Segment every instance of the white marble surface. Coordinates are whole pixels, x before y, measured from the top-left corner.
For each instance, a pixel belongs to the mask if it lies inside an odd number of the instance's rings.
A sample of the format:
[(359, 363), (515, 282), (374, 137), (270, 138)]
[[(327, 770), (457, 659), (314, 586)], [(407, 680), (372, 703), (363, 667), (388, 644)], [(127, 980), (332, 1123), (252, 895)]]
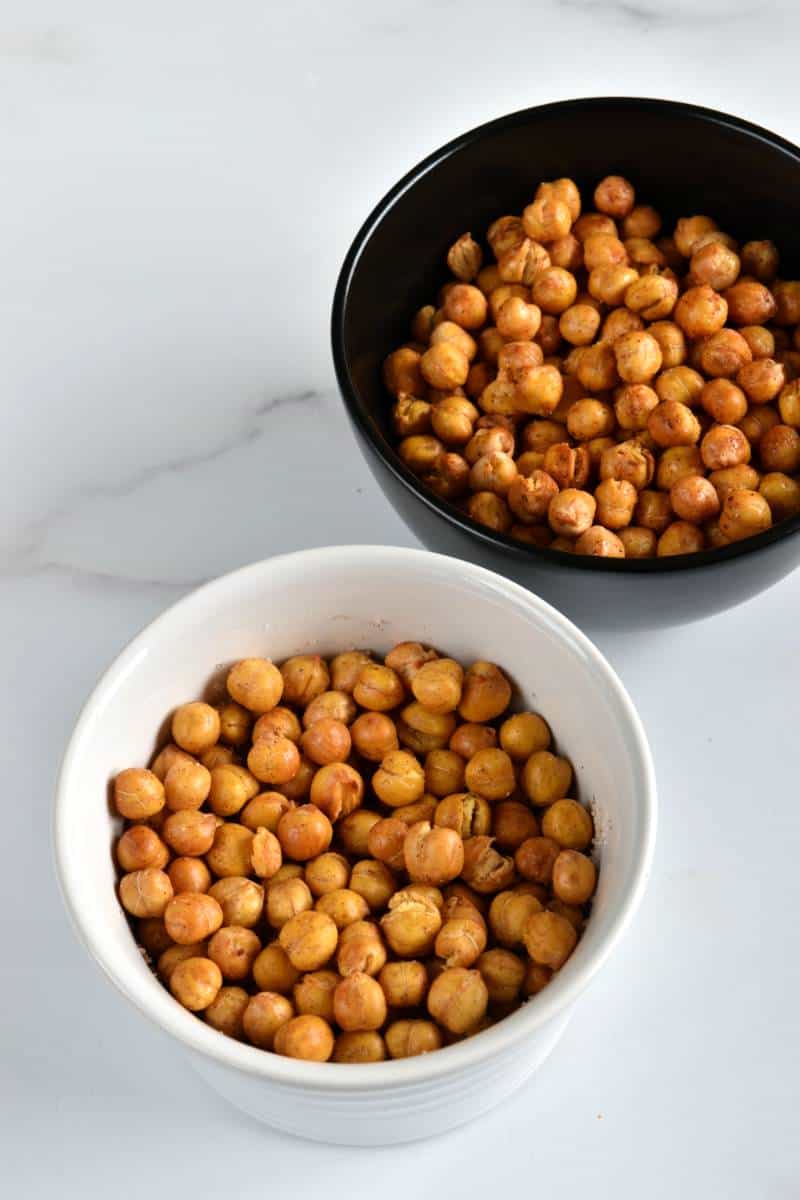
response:
[(562, 0), (556, 3), (356, 2), (107, 4), (78, 0), (69, 5), (29, 2), (0, 9), (0, 229), (4, 444), (1, 605), (4, 652), (14, 668), (4, 695), (4, 851), (0, 885), (0, 1151), (8, 1194), (146, 1196), (145, 1179), (170, 1195), (292, 1195), (297, 1185), (332, 1196), (406, 1196), (544, 1194), (787, 1200), (798, 1195), (798, 969), (796, 575), (749, 606), (697, 627), (630, 641), (622, 630), (601, 640), (641, 708), (658, 762), (663, 813), (655, 873), (640, 919), (575, 1016), (557, 1055), (512, 1101), (473, 1128), (416, 1148), (361, 1153), (304, 1145), (262, 1129), (226, 1107), (196, 1080), (177, 1049), (146, 1024), (102, 981), (69, 933), (52, 877), (47, 825), (54, 775), (82, 698), (110, 658), (142, 624), (193, 584), (249, 560), (294, 547), (350, 541), (413, 542), (376, 490), (341, 414), (326, 342), (329, 302), (337, 268), (360, 218), (402, 171), (459, 130), (526, 104), (583, 94), (628, 93), (684, 98), (737, 112), (800, 141), (795, 59), (800, 22), (788, 0), (761, 11), (737, 0)]

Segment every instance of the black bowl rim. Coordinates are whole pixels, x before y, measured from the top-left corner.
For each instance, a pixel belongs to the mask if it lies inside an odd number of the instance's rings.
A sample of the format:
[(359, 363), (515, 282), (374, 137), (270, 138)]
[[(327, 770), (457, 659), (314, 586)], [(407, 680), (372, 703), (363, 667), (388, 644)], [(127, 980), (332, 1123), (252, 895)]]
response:
[(331, 315), (332, 350), (338, 384), (349, 416), (396, 479), (431, 511), (469, 535), (520, 560), (539, 561), (568, 569), (625, 573), (650, 573), (718, 566), (742, 556), (751, 554), (800, 530), (800, 514), (787, 518), (760, 534), (726, 546), (690, 554), (644, 559), (614, 559), (571, 554), (534, 547), (479, 524), (450, 502), (436, 496), (419, 481), (405, 465), (389, 442), (378, 434), (364, 412), (349, 369), (344, 347), (344, 325), (351, 279), (365, 245), (384, 216), (415, 182), (442, 160), (491, 133), (526, 123), (533, 116), (569, 111), (579, 112), (613, 105), (618, 110), (666, 112), (733, 129), (788, 156), (800, 167), (800, 148), (778, 134), (736, 116), (724, 112), (679, 101), (619, 96), (575, 98), (529, 107), (479, 125), (449, 141), (416, 164), (379, 200), (354, 237), (338, 275)]

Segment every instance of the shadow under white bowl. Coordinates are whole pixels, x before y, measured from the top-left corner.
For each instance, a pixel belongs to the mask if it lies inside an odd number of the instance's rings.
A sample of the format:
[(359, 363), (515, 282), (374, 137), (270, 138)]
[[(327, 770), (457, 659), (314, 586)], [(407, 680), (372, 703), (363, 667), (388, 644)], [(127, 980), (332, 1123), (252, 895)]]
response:
[[(486, 1111), (523, 1082), (554, 1048), (576, 999), (609, 954), (641, 899), (653, 852), (656, 823), (656, 789), (650, 752), (639, 719), (617, 676), (596, 648), (561, 614), (523, 588), (471, 563), (415, 550), (354, 545), (306, 551), (256, 563), (214, 581), (178, 602), (137, 636), (109, 668), (87, 702), (69, 744), (58, 783), (53, 830), (56, 865), (66, 904), (79, 936), (107, 976), (142, 1013), (183, 1043), (199, 1073), (231, 1102), (262, 1121), (296, 1135), (327, 1142), (374, 1145), (412, 1140), (443, 1132)], [(181, 1007), (150, 971), (135, 944), (116, 895), (111, 848), (118, 826), (107, 804), (109, 780), (124, 767), (149, 761), (162, 718), (179, 704), (202, 694), (214, 670), (248, 654), (280, 659), (305, 650), (331, 654), (358, 646), (382, 652), (407, 638), (430, 643), (462, 661), (492, 660), (508, 670), (516, 685), (515, 705), (542, 712), (575, 767), (579, 796), (594, 811), (601, 871), (591, 919), (572, 957), (544, 991), (487, 1031), (428, 1056), (366, 1065), (317, 1064), (282, 1058), (223, 1036)]]

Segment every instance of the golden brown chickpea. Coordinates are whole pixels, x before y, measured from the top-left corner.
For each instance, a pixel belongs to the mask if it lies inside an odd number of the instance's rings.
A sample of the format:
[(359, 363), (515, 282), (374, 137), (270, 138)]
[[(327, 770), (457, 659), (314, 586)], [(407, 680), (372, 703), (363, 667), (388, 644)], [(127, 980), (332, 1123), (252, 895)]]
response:
[(700, 373), (683, 364), (664, 371), (655, 382), (655, 391), (662, 402), (673, 401), (692, 408), (696, 407), (701, 401), (703, 390), (706, 382)]
[(775, 338), (772, 331), (760, 325), (753, 325), (740, 327), (739, 332), (747, 341), (754, 359), (771, 358), (775, 352)]
[(302, 878), (286, 878), (272, 884), (268, 890), (266, 906), (268, 923), (274, 928), (280, 929), (290, 920), (299, 914), (311, 909), (313, 904), (312, 894)]
[[(440, 714), (454, 711), (460, 703), (464, 673), (462, 667), (452, 659), (442, 658), (424, 663), (416, 673), (411, 683), (411, 688), (416, 700), (432, 713)], [(484, 458), (492, 457), (487, 454)]]
[(659, 538), (657, 545), (657, 556), (664, 557), (699, 552), (705, 548), (705, 539), (702, 531), (696, 526), (685, 521), (675, 521), (669, 525)]
[(369, 906), (363, 896), (345, 887), (326, 893), (317, 900), (315, 907), (318, 911), (324, 913), (332, 919), (340, 931), (355, 922), (363, 921), (369, 914)]
[(599, 473), (601, 481), (610, 480), (627, 481), (638, 491), (647, 486), (652, 480), (655, 468), (653, 455), (637, 441), (631, 440), (609, 446), (601, 455), (599, 465)]
[(435, 435), (446, 445), (463, 446), (473, 437), (474, 425), (480, 415), (476, 407), (463, 396), (452, 395), (446, 397), (434, 406), (431, 413), (431, 422)]
[(691, 258), (690, 267), (691, 280), (697, 285), (707, 285), (720, 293), (733, 285), (740, 274), (741, 264), (740, 259), (733, 249), (718, 241), (710, 241), (698, 247), (696, 242)]
[(362, 896), (373, 911), (377, 911), (384, 907), (397, 888), (397, 882), (389, 868), (382, 862), (372, 859), (358, 861), (352, 868), (349, 888)]
[[(755, 449), (759, 444), (761, 439), (766, 431), (779, 423), (780, 418), (773, 408), (765, 406), (751, 406), (738, 425), (751, 444)], [(791, 424), (790, 420), (784, 423)]]
[(445, 969), (433, 982), (427, 995), (427, 1007), (432, 1017), (449, 1032), (455, 1034), (469, 1033), (482, 1019), (488, 1006), (489, 995), (480, 971), (454, 967)]
[(114, 803), (119, 814), (129, 820), (144, 820), (153, 816), (164, 808), (165, 800), (165, 793), (163, 784), (153, 772), (143, 768), (128, 768), (117, 775), (114, 782)]
[[(449, 289), (442, 307), (446, 319), (468, 330), (475, 330), (484, 325), (487, 315), (487, 303), (486, 298), (480, 289), (468, 283), (460, 282)], [(423, 375), (424, 373), (424, 357), (423, 359)]]
[(575, 543), (575, 552), (583, 555), (599, 557), (612, 557), (621, 558), (625, 557), (625, 550), (621, 539), (609, 529), (601, 525), (593, 525), (578, 538)]
[(282, 866), (282, 852), (279, 840), (276, 834), (265, 828), (259, 828), (254, 835), (251, 845), (251, 872), (261, 878), (268, 879), (273, 878)]
[(448, 250), (447, 263), (450, 270), (460, 281), (469, 282), (477, 276), (481, 268), (482, 260), (482, 251), (478, 243), (472, 237), (470, 232), (461, 235)]
[(456, 879), (462, 870), (464, 858), (463, 844), (459, 833), (450, 828), (438, 826), (432, 828), (429, 822), (418, 822), (406, 831), (403, 844), (403, 854), (405, 867), (412, 882), (437, 885)]
[(290, 993), (300, 977), (300, 973), (292, 966), (285, 951), (279, 942), (275, 941), (263, 949), (253, 963), (252, 972), (254, 981), (259, 990), (286, 994)]
[[(612, 346), (618, 338), (631, 332), (642, 331), (644, 327), (644, 322), (641, 317), (624, 307), (614, 309), (608, 313), (603, 322), (599, 342)], [(612, 372), (616, 374), (615, 362), (613, 355), (609, 356), (604, 352), (610, 378)]]
[(648, 418), (647, 431), (659, 447), (666, 448), (681, 446), (692, 446), (700, 439), (701, 427), (695, 415), (688, 406), (675, 400), (667, 400), (661, 402)]
[(229, 817), (241, 811), (246, 803), (255, 797), (259, 790), (258, 780), (250, 771), (236, 764), (226, 764), (213, 768), (209, 775), (209, 806), (216, 815), (222, 817)]
[(201, 858), (185, 857), (180, 857), (172, 861), (167, 871), (173, 890), (175, 894), (187, 892), (206, 892), (211, 885), (212, 879), (211, 874), (205, 862)]
[(619, 532), (619, 538), (622, 543), (626, 558), (647, 558), (656, 556), (657, 538), (653, 530), (640, 526), (629, 526)]
[(359, 970), (375, 977), (385, 964), (387, 957), (386, 950), (378, 926), (369, 921), (359, 920), (343, 928), (340, 933), (336, 960), (339, 973), (344, 976)]
[(480, 914), (470, 904), (459, 907), (458, 915), (449, 915), (437, 935), (434, 948), (437, 957), (443, 960), (446, 967), (469, 967), (477, 960), (486, 947), (487, 935), (485, 924)]
[(583, 854), (576, 850), (566, 849), (560, 852), (554, 864), (552, 884), (556, 897), (568, 905), (582, 905), (590, 899), (595, 889), (597, 878), (597, 872), (593, 862)]
[(605, 234), (617, 236), (618, 230), (614, 221), (610, 216), (597, 212), (587, 212), (578, 217), (572, 230), (573, 235), (583, 244), (591, 236), (598, 234)]
[(189, 754), (200, 755), (212, 748), (219, 739), (220, 729), (220, 720), (219, 713), (209, 705), (199, 701), (182, 705), (174, 712), (171, 728), (173, 740), (178, 746)]
[(317, 970), (303, 975), (294, 986), (293, 991), (294, 1004), (298, 1014), (309, 1014), (318, 1016), (332, 1023), (334, 1019), (333, 994), (342, 978), (333, 970)]
[(141, 918), (136, 921), (136, 943), (144, 948), (153, 959), (157, 958), (172, 946), (172, 941), (166, 931), (162, 918), (158, 917), (151, 918)]
[(362, 1063), (383, 1061), (386, 1057), (386, 1047), (383, 1039), (380, 1034), (374, 1031), (342, 1032), (336, 1038), (332, 1057), (332, 1061), (342, 1063)]
[(515, 851), (523, 841), (530, 837), (538, 835), (539, 831), (538, 821), (528, 806), (518, 801), (508, 800), (493, 806), (492, 813), (491, 833), (498, 847), (503, 850)]
[(499, 853), (493, 846), (491, 837), (482, 835), (470, 837), (464, 841), (464, 864), (462, 872), (463, 880), (475, 891), (483, 895), (489, 895), (508, 887), (514, 880), (515, 874), (513, 860)]
[[(393, 894), (388, 902), (388, 910), (381, 919), (381, 929), (392, 951), (400, 957), (413, 958), (430, 952), (442, 923), (442, 916), (435, 902), (426, 895), (407, 888)], [(451, 831), (439, 830), (440, 834)]]
[(330, 689), (330, 676), (328, 668), (322, 658), (317, 655), (305, 654), (289, 658), (282, 664), (280, 671), (283, 681), (283, 695), (286, 702), (304, 707), (310, 704), (314, 699)]
[[(187, 754), (172, 743), (168, 743), (154, 757), (151, 767), (151, 771), (162, 784), (170, 767), (177, 762), (190, 762), (194, 761), (191, 756)], [(135, 768), (137, 772), (141, 769)]]
[(511, 685), (500, 669), (492, 663), (479, 661), (472, 664), (465, 673), (461, 700), (458, 711), (460, 716), (469, 723), (490, 721), (500, 716), (508, 706), (511, 698)]
[(609, 175), (599, 182), (594, 192), (594, 202), (598, 211), (614, 218), (624, 218), (629, 216), (634, 209), (635, 195), (633, 185), (623, 177), (618, 175)]
[[(495, 451), (506, 453), (514, 452), (514, 436), (512, 432), (502, 426), (496, 425), (488, 428), (484, 427), (478, 428), (465, 449), (465, 458), (470, 464), (474, 464), (482, 457)], [(420, 661), (416, 667), (414, 674), (423, 665)], [(412, 680), (408, 679), (404, 681), (410, 686)], [(415, 646), (419, 643), (409, 643)]]
[(330, 844), (333, 832), (331, 822), (326, 814), (314, 802), (289, 810), (278, 821), (277, 836), (284, 855), (299, 862), (304, 862), (316, 858), (327, 850)]
[(645, 384), (656, 375), (662, 364), (662, 357), (659, 343), (649, 333), (633, 331), (617, 338), (613, 345), (618, 375), (624, 382), (632, 384)]
[(279, 883), (292, 879), (304, 880), (304, 868), (298, 863), (285, 862), (266, 883), (268, 890)]
[(270, 991), (261, 991), (250, 998), (243, 1015), (243, 1032), (249, 1042), (261, 1049), (269, 1050), (273, 1049), (276, 1035), (294, 1016), (294, 1009), (290, 1001), (283, 995)]
[(369, 663), (362, 668), (353, 692), (354, 698), (359, 705), (372, 711), (384, 712), (396, 707), (403, 701), (405, 694), (402, 681), (397, 673), (389, 666), (376, 663)]
[(772, 525), (772, 516), (769, 505), (760, 493), (740, 488), (729, 493), (723, 506), (720, 518), (720, 528), (723, 535), (730, 541), (740, 541), (745, 538), (752, 538), (753, 534), (762, 533)]
[(571, 344), (577, 346), (585, 346), (591, 344), (595, 337), (599, 328), (601, 319), (600, 314), (593, 305), (585, 303), (574, 303), (561, 313), (559, 324), (559, 329), (563, 338)]
[(591, 398), (584, 398), (573, 403), (567, 416), (567, 429), (570, 435), (577, 440), (584, 441), (607, 435), (613, 430), (615, 423), (614, 411), (610, 405), (602, 401)]
[(586, 531), (593, 523), (596, 510), (596, 501), (590, 493), (574, 488), (566, 488), (551, 500), (548, 510), (548, 521), (551, 528), (557, 535), (577, 537)]
[(520, 782), (525, 793), (533, 804), (539, 806), (547, 805), (567, 795), (573, 779), (572, 767), (568, 760), (553, 754), (545, 749), (536, 752), (529, 757), (523, 768)]
[(184, 1007), (194, 1012), (202, 1011), (215, 1001), (222, 986), (222, 976), (217, 964), (205, 957), (190, 957), (177, 964), (171, 974), (169, 985), (173, 995)]
[(621, 306), (624, 302), (627, 289), (639, 278), (638, 273), (634, 267), (623, 265), (606, 265), (594, 269), (589, 273), (588, 289), (592, 297), (601, 302), (613, 307)]
[(497, 745), (497, 733), (492, 727), (472, 722), (467, 722), (456, 729), (450, 739), (449, 748), (457, 753), (464, 759), (470, 759), (478, 750)]
[(670, 503), (675, 514), (683, 521), (701, 524), (716, 517), (720, 509), (720, 500), (712, 482), (700, 476), (687, 476), (675, 482), (670, 491)]
[(706, 468), (711, 471), (732, 467), (749, 462), (751, 454), (750, 445), (745, 435), (737, 427), (730, 425), (714, 425), (704, 436), (700, 445), (701, 457)]
[(433, 823), (437, 826), (454, 830), (462, 839), (488, 833), (491, 825), (491, 812), (488, 802), (482, 797), (471, 793), (457, 792), (443, 798), (437, 806), (433, 818)]
[(254, 797), (245, 805), (240, 814), (240, 822), (254, 832), (261, 828), (267, 829), (275, 834), (281, 816), (292, 807), (292, 802), (278, 792), (266, 791)]
[(532, 301), (544, 312), (555, 315), (561, 314), (574, 303), (577, 293), (577, 286), (575, 278), (570, 271), (558, 266), (552, 266), (538, 272), (532, 281), (531, 290)]
[(420, 395), (424, 389), (424, 383), (420, 369), (421, 356), (419, 352), (409, 347), (403, 347), (386, 356), (383, 366), (383, 382), (388, 391), (396, 397), (403, 393), (414, 395)]
[(368, 852), (368, 835), (371, 828), (376, 822), (382, 819), (379, 814), (363, 809), (358, 809), (337, 823), (337, 835), (342, 847), (348, 854), (366, 856)]
[(464, 787), (465, 769), (465, 764), (461, 756), (450, 750), (442, 749), (429, 751), (425, 761), (425, 786), (426, 792), (436, 797), (445, 797), (458, 792)]
[(511, 483), (506, 496), (508, 505), (517, 520), (525, 524), (541, 520), (545, 517), (551, 500), (558, 492), (558, 485), (554, 479), (544, 471), (536, 469), (528, 476), (517, 474)]
[(424, 353), (420, 362), (420, 367), (424, 381), (432, 387), (446, 391), (462, 385), (466, 382), (469, 370), (469, 359), (462, 349), (451, 340), (446, 339), (437, 342)]
[(480, 492), (471, 496), (468, 503), (468, 514), (473, 520), (498, 532), (507, 533), (512, 525), (511, 513), (503, 498), (490, 492)]
[(539, 993), (550, 982), (553, 973), (549, 968), (534, 962), (529, 962), (526, 971), (526, 975), (523, 984), (523, 995), (530, 997)]
[(250, 929), (238, 926), (228, 926), (219, 929), (209, 940), (207, 956), (216, 963), (225, 979), (237, 982), (244, 980), (250, 975), (253, 964), (262, 947), (258, 936)]
[(522, 341), (535, 337), (541, 325), (541, 310), (536, 304), (532, 304), (520, 296), (510, 295), (500, 306), (496, 313), (496, 322), (497, 330), (501, 337), (513, 342)]
[(489, 922), (493, 935), (502, 946), (509, 948), (523, 944), (525, 925), (529, 916), (542, 910), (542, 904), (534, 895), (508, 891), (498, 893), (493, 899), (489, 912)]
[(482, 953), (476, 964), (487, 989), (490, 1003), (500, 1005), (513, 1004), (519, 996), (525, 977), (525, 964), (513, 953), (509, 949), (494, 948)]
[(370, 761), (379, 762), (389, 754), (399, 748), (397, 731), (394, 721), (384, 714), (376, 712), (366, 712), (357, 717), (350, 729), (353, 745), (357, 752)]
[(741, 368), (752, 361), (752, 354), (746, 340), (734, 330), (722, 329), (706, 339), (699, 348), (699, 360), (702, 371), (713, 377), (732, 376), (737, 374)]
[(762, 325), (776, 316), (776, 297), (764, 284), (751, 280), (741, 280), (725, 291), (725, 298), (728, 308), (728, 317), (735, 325)]
[(547, 749), (551, 741), (550, 729), (545, 720), (538, 714), (531, 712), (522, 712), (507, 718), (500, 728), (499, 736), (501, 748), (513, 759), (520, 762), (524, 761), (532, 754), (539, 750)]
[(340, 889), (346, 888), (349, 881), (350, 871), (350, 865), (345, 856), (336, 852), (326, 852), (306, 863), (304, 874), (305, 881), (314, 896), (319, 897)]
[(548, 247), (548, 251), (552, 266), (564, 268), (574, 274), (583, 267), (583, 248), (581, 243), (570, 233), (551, 242)]
[(293, 967), (301, 972), (318, 970), (334, 955), (338, 940), (338, 929), (332, 918), (322, 911), (309, 910), (300, 912), (293, 916), (280, 927), (279, 939)]
[(220, 824), (215, 831), (212, 845), (206, 856), (209, 867), (218, 877), (233, 876), (246, 876), (252, 868), (252, 848), (254, 836), (253, 832), (240, 824), (229, 822)]
[(264, 888), (246, 877), (227, 877), (214, 883), (209, 890), (209, 894), (218, 902), (222, 910), (224, 925), (238, 925), (250, 928), (256, 925), (261, 918), (264, 900)]
[(776, 246), (770, 241), (749, 241), (742, 247), (741, 256), (742, 270), (748, 274), (753, 276), (762, 283), (769, 283), (777, 275), (779, 264), (779, 256)]
[(428, 1020), (413, 1019), (394, 1021), (385, 1032), (386, 1047), (392, 1059), (397, 1059), (416, 1056), (440, 1049), (443, 1044), (442, 1035), (436, 1024)]
[(550, 266), (550, 256), (543, 246), (524, 235), (498, 256), (498, 273), (502, 281), (509, 284), (519, 284), (529, 286), (538, 272)]
[(281, 1055), (297, 1059), (321, 1062), (330, 1060), (334, 1047), (334, 1035), (328, 1023), (321, 1018), (310, 1014), (306, 1014), (292, 1018), (278, 1028), (274, 1035), (273, 1047), (275, 1052)]
[(623, 232), (626, 238), (634, 237), (655, 238), (660, 231), (662, 222), (660, 215), (654, 208), (644, 205), (636, 205), (624, 218), (622, 224)]
[(545, 836), (551, 838), (562, 847), (571, 849), (582, 850), (590, 843), (593, 835), (593, 824), (591, 816), (587, 809), (575, 800), (560, 798), (547, 808), (542, 819), (542, 829)]
[(753, 468), (745, 464), (712, 472), (709, 478), (717, 493), (720, 504), (724, 504), (726, 498), (731, 491), (739, 489), (758, 490), (760, 479), (759, 473)]
[(428, 977), (424, 966), (420, 961), (411, 960), (388, 963), (380, 970), (378, 981), (382, 988), (388, 1005), (394, 1008), (413, 1008), (422, 1004), (428, 989)]
[(364, 784), (361, 775), (353, 767), (346, 763), (336, 762), (321, 767), (313, 777), (310, 790), (311, 805), (317, 807), (331, 821), (336, 821), (341, 817), (346, 817), (360, 806), (363, 798)]
[(133, 825), (122, 834), (116, 846), (117, 861), (124, 872), (133, 872), (148, 868), (164, 869), (170, 858), (169, 849), (154, 830), (144, 825)]
[(218, 901), (211, 895), (197, 892), (180, 894), (171, 898), (163, 913), (166, 931), (176, 944), (187, 945), (203, 941), (213, 934), (221, 927), (223, 919), (223, 911)]
[(633, 484), (624, 479), (606, 478), (595, 489), (596, 510), (598, 523), (610, 530), (620, 529), (631, 523), (638, 496), (637, 491)]
[(222, 986), (213, 1002), (204, 1010), (204, 1020), (213, 1028), (229, 1037), (240, 1040), (244, 1037), (243, 1015), (251, 998), (243, 988), (235, 986)]
[(404, 438), (417, 435), (424, 435), (430, 433), (432, 405), (428, 402), (409, 395), (401, 395), (392, 408), (392, 426), (395, 433), (399, 438)]
[(521, 876), (526, 880), (539, 884), (549, 884), (551, 880), (553, 865), (561, 848), (558, 842), (547, 836), (536, 836), (528, 839), (518, 848), (515, 854), (515, 866)]
[(699, 238), (708, 233), (716, 232), (718, 228), (716, 223), (712, 218), (702, 215), (680, 218), (674, 232), (674, 241), (679, 254), (686, 258), (691, 258), (694, 251), (695, 244)]
[(642, 430), (646, 428), (649, 415), (658, 405), (659, 399), (655, 391), (649, 386), (642, 384), (629, 384), (619, 388), (615, 393), (614, 409), (617, 422), (623, 430)]
[[(133, 916), (143, 918), (161, 917), (165, 915), (173, 896), (173, 890), (168, 874), (157, 868), (150, 867), (130, 872), (122, 877), (119, 884), (119, 895), (121, 903), (127, 912)], [(167, 925), (167, 933), (176, 941), (171, 931)]]
[[(678, 285), (673, 279), (665, 275), (652, 274), (640, 277), (629, 284), (624, 295), (624, 301), (627, 309), (649, 321), (661, 321), (672, 313), (678, 298)], [(654, 338), (661, 351), (661, 339), (650, 332)]]
[(577, 934), (572, 924), (564, 917), (556, 913), (547, 910), (531, 915), (526, 923), (525, 932), (525, 945), (531, 959), (536, 963), (557, 971), (570, 956), (577, 942)]
[(314, 721), (303, 733), (300, 744), (305, 755), (312, 762), (318, 765), (327, 765), (331, 763), (343, 763), (349, 758), (351, 747), (351, 737), (349, 728), (341, 721), (327, 716)]
[(217, 825), (217, 821), (213, 814), (190, 810), (180, 810), (169, 815), (162, 826), (161, 834), (165, 842), (177, 855), (195, 857), (207, 853), (213, 843)]
[(758, 490), (768, 503), (774, 521), (778, 521), (797, 514), (800, 510), (800, 483), (796, 480), (781, 472), (770, 472), (764, 476), (760, 483)]
[(710, 381), (704, 385), (701, 395), (701, 403), (703, 408), (712, 418), (716, 423), (731, 425), (736, 423), (743, 418), (747, 410), (747, 398), (742, 390), (728, 379), (718, 378)]
[[(243, 709), (260, 715), (274, 709), (279, 702), (283, 692), (283, 681), (277, 667), (267, 659), (249, 658), (236, 663), (227, 676), (227, 690), (235, 702)], [(246, 739), (248, 726), (240, 711), (235, 726), (239, 740), (231, 742), (235, 745), (243, 744)], [(226, 736), (224, 740), (232, 740)]]
[(173, 763), (169, 768), (163, 780), (166, 807), (173, 811), (184, 809), (199, 809), (208, 797), (211, 784), (211, 775), (207, 768), (200, 763), (187, 758)]
[[(699, 447), (693, 446), (673, 446), (663, 452), (658, 462), (656, 473), (656, 482), (659, 488), (667, 492), (680, 477), (691, 474), (703, 474), (704, 467)], [(672, 513), (667, 500), (666, 505), (662, 500), (660, 509), (654, 500), (649, 502), (652, 512), (662, 516)], [(637, 512), (638, 523), (660, 531), (651, 521), (641, 519)], [(648, 493), (649, 497), (659, 493)]]
[(769, 472), (780, 472), (793, 476), (800, 468), (800, 435), (796, 429), (786, 424), (778, 424), (763, 434), (759, 446), (759, 455), (764, 469)]
[(783, 364), (766, 357), (744, 364), (739, 370), (736, 377), (738, 383), (753, 404), (763, 404), (775, 399), (784, 387), (785, 379), (785, 368)]
[(360, 650), (352, 650), (341, 653), (332, 659), (330, 665), (330, 676), (332, 688), (336, 691), (352, 695), (360, 673), (363, 667), (371, 661), (371, 657), (368, 652)]
[(514, 393), (514, 412), (547, 417), (557, 408), (563, 394), (563, 383), (561, 374), (556, 366), (549, 364), (531, 367), (520, 373)]
[(389, 753), (382, 761), (380, 766), (372, 777), (372, 789), (382, 802), (392, 807), (397, 807), (415, 802), (423, 795), (425, 787), (425, 775), (422, 767), (414, 756), (407, 751), (397, 750)]
[(270, 737), (262, 736), (252, 745), (247, 757), (247, 765), (250, 772), (259, 781), (275, 785), (285, 784), (291, 781), (298, 773), (301, 760), (299, 750), (294, 742), (278, 734)]
[(357, 708), (350, 694), (344, 691), (330, 690), (319, 694), (306, 708), (303, 714), (302, 723), (304, 729), (308, 729), (317, 722), (321, 720), (334, 720), (343, 724), (349, 726), (357, 714)]
[(477, 752), (467, 763), (465, 774), (465, 782), (469, 791), (491, 801), (505, 799), (514, 791), (516, 781), (513, 763), (510, 757), (502, 749), (488, 748)]
[(616, 235), (605, 233), (598, 233), (587, 236), (583, 243), (584, 264), (588, 272), (600, 266), (628, 264), (628, 255), (625, 247), (620, 239)]
[(658, 341), (662, 354), (662, 365), (665, 370), (684, 363), (686, 356), (686, 341), (682, 329), (672, 321), (663, 320), (654, 322), (647, 331)]
[(725, 298), (708, 286), (690, 287), (679, 299), (674, 310), (674, 319), (688, 337), (693, 338), (705, 337), (715, 333), (723, 327), (728, 316), (728, 305)]
[(252, 732), (252, 741), (256, 742), (262, 739), (273, 740), (277, 735), (298, 743), (302, 733), (302, 727), (296, 715), (288, 708), (284, 706), (278, 706), (268, 713), (262, 715), (256, 720)]
[(347, 1032), (355, 1032), (377, 1030), (384, 1024), (387, 1014), (387, 1005), (383, 991), (378, 981), (366, 973), (354, 972), (339, 981), (333, 995), (333, 1009), (335, 1018), (340, 1027)]
[(516, 464), (511, 456), (497, 451), (482, 457), (471, 468), (469, 476), (469, 486), (476, 492), (491, 492), (502, 496), (506, 495), (517, 473)]
[(391, 869), (399, 871), (403, 870), (405, 865), (403, 848), (405, 839), (408, 832), (408, 826), (402, 821), (396, 818), (387, 818), (379, 820), (370, 830), (368, 836), (368, 845), (369, 853), (377, 860), (384, 863)]

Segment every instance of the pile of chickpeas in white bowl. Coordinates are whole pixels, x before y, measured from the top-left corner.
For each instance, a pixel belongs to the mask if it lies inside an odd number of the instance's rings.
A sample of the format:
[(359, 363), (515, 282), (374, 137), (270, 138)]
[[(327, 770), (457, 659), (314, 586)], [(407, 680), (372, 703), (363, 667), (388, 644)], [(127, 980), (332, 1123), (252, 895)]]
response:
[(421, 1055), (481, 1031), (542, 990), (570, 956), (584, 928), (597, 879), (592, 815), (575, 799), (570, 761), (554, 752), (550, 727), (537, 712), (509, 712), (513, 687), (500, 667), (485, 661), (464, 667), (418, 642), (404, 642), (381, 659), (355, 649), (327, 660), (310, 652), (292, 656), (279, 667), (262, 657), (238, 661), (227, 674), (226, 697), (214, 705), (197, 700), (179, 706), (170, 719), (171, 740), (159, 750), (149, 768), (127, 767), (113, 781), (114, 804), (127, 825), (115, 845), (120, 900), (156, 973), (178, 1001), (222, 1034), (291, 1058), (356, 1064)]
[(579, 188), (568, 178), (542, 183), (521, 215), (500, 216), (486, 231), (485, 248), (465, 232), (446, 254), (452, 278), (413, 318), (410, 339), (384, 361), (383, 380), (393, 398), (392, 423), (401, 460), (435, 494), (458, 505), (477, 523), (536, 547), (600, 557), (635, 558), (689, 554), (738, 542), (800, 511), (800, 281), (780, 279), (778, 249), (768, 239), (739, 244), (707, 215), (684, 216), (666, 237), (658, 210), (638, 202), (631, 182), (610, 174), (593, 191), (593, 211), (584, 211)]

